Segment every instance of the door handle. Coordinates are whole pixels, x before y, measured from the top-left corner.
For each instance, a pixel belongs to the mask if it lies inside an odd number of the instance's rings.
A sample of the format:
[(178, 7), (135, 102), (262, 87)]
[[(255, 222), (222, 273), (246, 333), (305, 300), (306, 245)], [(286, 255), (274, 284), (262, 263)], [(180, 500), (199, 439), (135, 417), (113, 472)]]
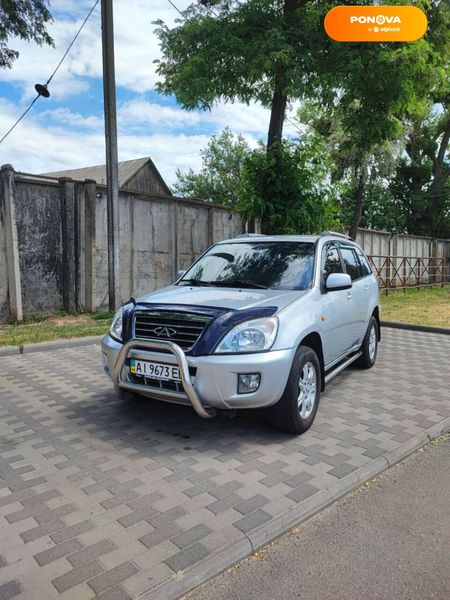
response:
[(353, 292), (349, 291), (347, 293), (347, 299), (350, 299), (348, 300), (352, 299), (352, 293)]
[(368, 284), (365, 284), (365, 290), (368, 291), (370, 290), (368, 289), (370, 289)]

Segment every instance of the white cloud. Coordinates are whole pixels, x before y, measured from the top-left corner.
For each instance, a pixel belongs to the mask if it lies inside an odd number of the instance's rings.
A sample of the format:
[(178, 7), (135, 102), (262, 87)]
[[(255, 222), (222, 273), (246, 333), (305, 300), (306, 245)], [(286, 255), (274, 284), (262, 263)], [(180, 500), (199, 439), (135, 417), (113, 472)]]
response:
[[(16, 170), (32, 173), (41, 173), (105, 163), (105, 147), (103, 130), (99, 121), (89, 121), (87, 131), (72, 130), (64, 126), (64, 121), (77, 121), (80, 116), (73, 113), (61, 111), (59, 115), (62, 125), (45, 125), (39, 116), (33, 115), (19, 124), (14, 131), (14, 135), (8, 137), (0, 157), (0, 163), (10, 162)], [(188, 167), (199, 169), (201, 165), (200, 150), (208, 143), (209, 135), (166, 134), (151, 135), (125, 134), (119, 138), (119, 161), (146, 156), (150, 156), (169, 185), (175, 182), (175, 172), (178, 167), (185, 171)], [(16, 107), (0, 98), (0, 131), (7, 130), (15, 118)]]
[(45, 111), (40, 113), (37, 117), (41, 123), (46, 120), (50, 120), (55, 121), (64, 125), (69, 125), (75, 127), (101, 131), (104, 126), (104, 121), (103, 117), (91, 116), (86, 117), (78, 113), (73, 112), (66, 108), (57, 108), (57, 109)]
[[(252, 148), (260, 138), (265, 141), (271, 112), (255, 102), (248, 106), (241, 103), (228, 104), (220, 103), (208, 112), (188, 111), (176, 106), (167, 106), (167, 102), (149, 101), (146, 94), (153, 90), (157, 78), (153, 61), (161, 54), (152, 21), (159, 18), (171, 25), (179, 16), (167, 0), (114, 0), (116, 75), (119, 99), (126, 90), (128, 101), (118, 103), (119, 155), (121, 160), (150, 155), (168, 183), (174, 183), (176, 169), (200, 168), (200, 151), (209, 141), (210, 135), (219, 133), (228, 125), (235, 134), (243, 134)], [(1, 146), (0, 162), (10, 162), (18, 169), (36, 173), (104, 163), (104, 144), (103, 115), (97, 113), (86, 116), (67, 107), (68, 99), (72, 97), (70, 106), (77, 106), (78, 95), (83, 94), (85, 106), (87, 95), (97, 93), (102, 74), (100, 10), (99, 4), (50, 85), (51, 99), (57, 103), (57, 109), (46, 110), (44, 98), (36, 105)], [(21, 52), (12, 69), (0, 71), (0, 81), (18, 86), (22, 93), (21, 106), (16, 105), (0, 97), (0, 135), (7, 131), (35, 95), (34, 84), (45, 82), (52, 73), (92, 5), (93, 0), (53, 0), (51, 7), (55, 14), (55, 20), (49, 30), (55, 41), (55, 48), (41, 47), (15, 39), (11, 44)], [(298, 135), (296, 126), (286, 121), (285, 134)], [(184, 9), (191, 0), (176, 0), (177, 7)], [(289, 117), (294, 117), (298, 104), (290, 108)], [(96, 111), (102, 98), (94, 97)]]
[[(153, 89), (157, 79), (153, 62), (160, 55), (158, 39), (154, 33), (155, 26), (151, 22), (160, 18), (170, 25), (179, 16), (166, 0), (135, 0), (131, 3), (126, 0), (115, 0), (114, 9), (116, 80), (117, 85), (138, 92), (145, 92)], [(0, 81), (19, 83), (27, 99), (34, 94), (34, 83), (39, 82), (44, 83), (58, 63), (92, 5), (92, 1), (60, 0), (52, 4), (53, 10), (59, 14), (48, 28), (55, 42), (55, 48), (28, 43), (18, 40), (12, 40), (11, 45), (21, 53), (11, 70), (1, 70)], [(51, 94), (56, 98), (63, 98), (79, 90), (74, 83), (82, 77), (93, 78), (101, 77), (102, 67), (100, 9), (99, 3), (51, 84)], [(181, 10), (189, 4), (189, 0), (178, 0), (177, 5)]]

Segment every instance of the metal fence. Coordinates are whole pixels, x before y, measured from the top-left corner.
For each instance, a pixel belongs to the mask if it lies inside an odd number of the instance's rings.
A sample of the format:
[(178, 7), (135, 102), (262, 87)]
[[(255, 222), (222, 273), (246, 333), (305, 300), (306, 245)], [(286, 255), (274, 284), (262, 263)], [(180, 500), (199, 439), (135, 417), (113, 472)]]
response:
[(393, 290), (428, 287), (433, 286), (443, 286), (450, 283), (450, 259), (443, 257), (430, 256), (412, 257), (408, 257), (380, 255), (369, 255), (368, 257), (373, 269), (374, 273), (378, 278), (380, 290), (388, 293), (389, 290)]

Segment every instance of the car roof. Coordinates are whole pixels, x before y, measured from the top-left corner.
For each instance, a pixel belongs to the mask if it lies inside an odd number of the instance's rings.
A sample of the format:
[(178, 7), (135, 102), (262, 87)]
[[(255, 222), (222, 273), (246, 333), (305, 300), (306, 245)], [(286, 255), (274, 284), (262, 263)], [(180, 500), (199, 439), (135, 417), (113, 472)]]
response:
[(327, 241), (332, 240), (354, 243), (354, 241), (346, 236), (339, 234), (334, 234), (330, 232), (325, 232), (320, 235), (295, 235), (291, 234), (277, 235), (251, 234), (242, 234), (230, 239), (224, 240), (217, 243), (234, 243), (251, 242), (255, 243), (262, 242), (303, 242), (316, 243), (320, 238)]

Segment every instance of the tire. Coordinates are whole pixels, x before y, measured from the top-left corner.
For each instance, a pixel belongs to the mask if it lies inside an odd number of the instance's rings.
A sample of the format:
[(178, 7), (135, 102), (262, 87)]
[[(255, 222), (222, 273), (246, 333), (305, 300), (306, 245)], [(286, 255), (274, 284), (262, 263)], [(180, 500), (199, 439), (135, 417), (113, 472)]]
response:
[[(296, 352), (284, 392), (280, 400), (274, 405), (268, 409), (268, 421), (276, 429), (287, 433), (302, 434), (310, 428), (316, 415), (319, 403), (321, 386), (321, 369), (319, 360), (314, 350), (307, 346), (300, 346)], [(302, 402), (300, 396), (306, 392), (299, 387), (302, 379), (306, 385), (307, 395), (303, 397)]]
[(370, 320), (369, 325), (360, 349), (363, 353), (355, 363), (357, 367), (368, 369), (374, 366), (377, 357), (378, 341), (378, 334), (379, 334), (377, 321), (373, 315)]

